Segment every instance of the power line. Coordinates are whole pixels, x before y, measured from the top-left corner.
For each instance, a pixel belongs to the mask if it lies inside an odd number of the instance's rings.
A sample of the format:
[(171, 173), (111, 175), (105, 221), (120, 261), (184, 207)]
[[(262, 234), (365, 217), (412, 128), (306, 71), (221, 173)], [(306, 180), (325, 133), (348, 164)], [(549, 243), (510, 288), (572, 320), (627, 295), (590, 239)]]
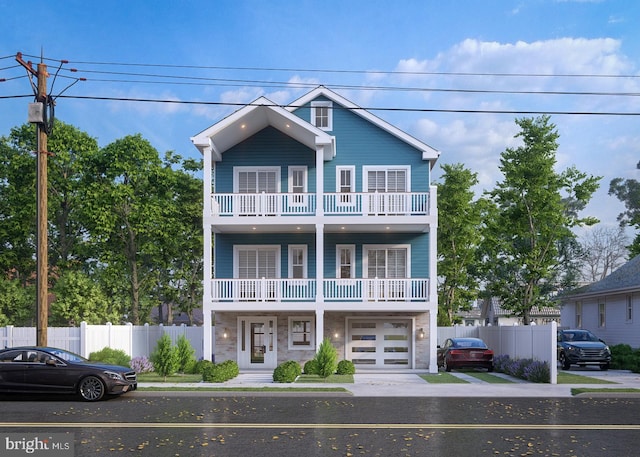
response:
[[(376, 111), (399, 112), (429, 112), (452, 113), (475, 114), (522, 114), (526, 115), (533, 114), (562, 115), (610, 116), (640, 116), (640, 112), (622, 112), (568, 111), (522, 110), (500, 110), (478, 109), (451, 109), (429, 108), (401, 108), (379, 107), (361, 107), (351, 108), (341, 107), (341, 109), (347, 109), (355, 111)], [(165, 103), (189, 105), (227, 106), (234, 107), (257, 106), (265, 106), (262, 104), (201, 101), (141, 98), (119, 97), (95, 96), (61, 95), (58, 98), (92, 100), (154, 103)], [(277, 105), (283, 108), (299, 108), (302, 106), (290, 105)]]

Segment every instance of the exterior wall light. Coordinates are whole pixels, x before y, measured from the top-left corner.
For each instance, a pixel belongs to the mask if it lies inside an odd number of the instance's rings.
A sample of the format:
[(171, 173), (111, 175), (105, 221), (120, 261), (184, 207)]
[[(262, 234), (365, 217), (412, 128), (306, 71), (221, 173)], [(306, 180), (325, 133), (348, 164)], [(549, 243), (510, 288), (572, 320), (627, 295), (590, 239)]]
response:
[(229, 333), (228, 328), (225, 328), (222, 335), (224, 339), (227, 339), (229, 335)]
[(418, 331), (418, 338), (420, 339), (424, 339), (425, 337), (425, 333), (423, 328), (420, 328)]

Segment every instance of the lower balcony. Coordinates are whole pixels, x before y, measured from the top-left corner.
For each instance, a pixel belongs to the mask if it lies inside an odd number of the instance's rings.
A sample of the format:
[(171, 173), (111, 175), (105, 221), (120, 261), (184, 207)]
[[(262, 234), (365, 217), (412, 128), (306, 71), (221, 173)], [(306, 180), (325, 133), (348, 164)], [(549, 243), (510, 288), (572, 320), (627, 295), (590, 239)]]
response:
[[(351, 279), (322, 279), (322, 289), (325, 302), (423, 302), (429, 300), (429, 279), (421, 278), (404, 279), (400, 278), (389, 279), (369, 278), (355, 278)], [(317, 281), (313, 279), (269, 278), (259, 279), (215, 279), (211, 280), (212, 288), (212, 301), (217, 302), (313, 302), (317, 300)]]

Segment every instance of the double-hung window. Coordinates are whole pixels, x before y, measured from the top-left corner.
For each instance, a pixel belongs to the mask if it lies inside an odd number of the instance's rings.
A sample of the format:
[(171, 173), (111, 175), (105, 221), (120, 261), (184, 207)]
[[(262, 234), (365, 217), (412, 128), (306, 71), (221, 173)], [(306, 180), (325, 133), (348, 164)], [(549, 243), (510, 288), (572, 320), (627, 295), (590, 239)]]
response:
[(337, 205), (350, 205), (354, 203), (353, 194), (355, 191), (355, 166), (338, 166), (336, 169), (336, 192), (339, 193), (337, 200)]
[(307, 181), (307, 166), (290, 166), (288, 169), (288, 192), (292, 194), (289, 203), (298, 206), (306, 204)]
[(333, 129), (332, 124), (332, 113), (333, 115), (332, 106), (332, 102), (328, 101), (316, 101), (311, 103), (311, 122), (314, 126), (326, 131), (330, 131)]

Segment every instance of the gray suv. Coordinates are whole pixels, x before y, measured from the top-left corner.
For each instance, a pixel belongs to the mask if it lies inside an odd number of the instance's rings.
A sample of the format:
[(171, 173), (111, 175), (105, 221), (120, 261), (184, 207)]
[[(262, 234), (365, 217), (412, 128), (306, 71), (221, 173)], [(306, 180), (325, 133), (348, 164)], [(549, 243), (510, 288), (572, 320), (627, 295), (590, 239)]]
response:
[(558, 360), (563, 370), (568, 370), (572, 364), (580, 366), (593, 365), (599, 365), (601, 370), (608, 370), (611, 360), (611, 353), (609, 347), (601, 340), (589, 331), (581, 329), (570, 329), (566, 330), (558, 330), (557, 341)]

